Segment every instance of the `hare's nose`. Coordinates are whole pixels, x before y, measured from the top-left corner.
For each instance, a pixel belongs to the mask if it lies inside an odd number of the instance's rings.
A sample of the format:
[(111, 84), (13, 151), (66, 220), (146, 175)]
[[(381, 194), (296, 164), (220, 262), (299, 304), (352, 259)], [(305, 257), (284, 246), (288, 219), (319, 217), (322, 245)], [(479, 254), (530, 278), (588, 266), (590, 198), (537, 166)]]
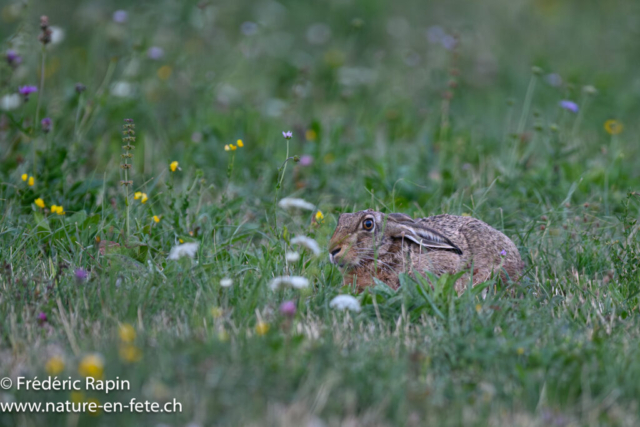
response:
[(337, 248), (330, 252), (331, 254), (331, 256), (335, 257), (339, 252), (340, 254), (341, 248)]

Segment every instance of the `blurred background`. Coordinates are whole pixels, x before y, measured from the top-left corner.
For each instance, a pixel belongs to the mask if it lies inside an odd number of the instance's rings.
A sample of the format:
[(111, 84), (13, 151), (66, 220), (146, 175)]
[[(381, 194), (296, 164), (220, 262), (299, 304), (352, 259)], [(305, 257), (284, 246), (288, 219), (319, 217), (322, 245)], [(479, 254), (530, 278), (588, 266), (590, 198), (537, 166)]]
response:
[[(137, 2), (100, 1), (5, 1), (2, 5), (0, 35), (4, 48), (19, 53), (22, 63), (14, 68), (4, 65), (2, 96), (22, 85), (38, 85), (41, 46), (37, 40), (39, 17), (47, 14), (56, 34), (47, 50), (43, 107), (54, 123), (53, 138), (66, 138), (75, 128), (76, 107), (80, 105), (80, 139), (69, 152), (80, 176), (106, 173), (116, 179), (120, 145), (118, 130), (123, 118), (135, 118), (139, 136), (134, 169), (148, 177), (156, 176), (174, 158), (221, 185), (227, 169), (223, 146), (241, 137), (246, 144), (237, 183), (252, 182), (251, 192), (272, 186), (276, 171), (286, 152), (281, 130), (294, 130), (292, 154), (307, 155), (296, 177), (296, 187), (339, 204), (345, 195), (365, 195), (364, 187), (389, 195), (398, 179), (410, 179), (423, 187), (397, 186), (399, 204), (407, 204), (426, 192), (446, 196), (479, 179), (486, 185), (496, 176), (485, 165), (495, 163), (499, 173), (507, 173), (510, 135), (520, 139), (518, 150), (526, 154), (534, 133), (535, 124), (545, 129), (554, 124), (571, 130), (577, 115), (558, 106), (562, 99), (580, 104), (580, 139), (567, 142), (587, 159), (595, 158), (609, 138), (602, 125), (609, 118), (624, 122), (627, 136), (633, 133), (640, 105), (639, 49), (640, 3), (633, 1), (538, 0), (430, 1), (333, 0), (308, 2), (244, 1), (223, 2), (169, 1)], [(540, 68), (526, 118), (521, 111), (532, 76), (532, 65)], [(522, 160), (530, 168), (547, 161), (548, 150), (537, 156)], [(80, 100), (73, 87), (80, 82), (88, 88)], [(568, 172), (576, 180), (592, 164)], [(598, 93), (586, 100), (584, 89), (591, 86)], [(636, 144), (629, 144), (627, 159), (638, 153)], [(0, 136), (4, 151), (11, 143)], [(22, 108), (35, 110), (35, 101)]]

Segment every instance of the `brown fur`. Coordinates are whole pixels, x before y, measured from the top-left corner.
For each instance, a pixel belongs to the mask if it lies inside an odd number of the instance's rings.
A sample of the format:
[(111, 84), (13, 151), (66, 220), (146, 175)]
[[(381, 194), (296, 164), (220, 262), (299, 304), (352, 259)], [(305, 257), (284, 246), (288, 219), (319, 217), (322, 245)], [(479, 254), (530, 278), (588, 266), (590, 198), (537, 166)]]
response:
[[(450, 215), (441, 215), (413, 220), (408, 215), (393, 213), (387, 215), (371, 210), (340, 215), (336, 229), (329, 243), (330, 261), (342, 268), (345, 285), (355, 284), (359, 291), (374, 284), (374, 276), (396, 290), (400, 285), (398, 275), (403, 272), (412, 274), (429, 271), (437, 275), (467, 271), (456, 283), (456, 290), (460, 295), (466, 288), (473, 273), (473, 286), (488, 280), (493, 273), (501, 272), (502, 280), (519, 280), (524, 264), (514, 243), (500, 231), (475, 218)], [(371, 231), (365, 230), (363, 223), (369, 219), (373, 220), (375, 226)], [(503, 249), (507, 255), (501, 256)]]

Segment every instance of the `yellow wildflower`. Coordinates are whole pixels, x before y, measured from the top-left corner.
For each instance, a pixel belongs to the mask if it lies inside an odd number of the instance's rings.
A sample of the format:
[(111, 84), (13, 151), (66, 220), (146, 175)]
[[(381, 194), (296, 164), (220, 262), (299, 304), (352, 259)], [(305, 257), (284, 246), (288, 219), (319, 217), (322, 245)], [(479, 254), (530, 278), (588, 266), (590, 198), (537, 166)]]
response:
[(28, 178), (28, 174), (22, 174), (21, 177), (22, 181), (25, 181), (26, 182)]
[(155, 223), (159, 223), (160, 221), (160, 217), (159, 217), (156, 215), (153, 216), (153, 220)]
[(230, 144), (230, 147), (231, 151), (235, 151), (237, 148), (238, 147), (232, 144)]
[(40, 208), (44, 208), (45, 206), (45, 204), (42, 198), (38, 198), (33, 202)]
[(230, 147), (229, 145), (225, 145), (224, 150), (226, 151), (230, 151)]
[(124, 323), (119, 326), (119, 327), (118, 331), (121, 342), (122, 341), (126, 343), (130, 343), (134, 341), (136, 337), (136, 333), (134, 327), (128, 323)]
[(119, 351), (119, 355), (122, 360), (128, 363), (134, 363), (139, 361), (142, 357), (142, 351), (136, 346), (131, 344), (127, 344), (120, 347)]
[(175, 172), (178, 168), (179, 163), (176, 161), (174, 161), (170, 163), (170, 170), (173, 172)]
[(135, 192), (134, 195), (134, 200), (137, 200), (141, 198), (143, 193), (141, 192)]
[(215, 306), (211, 308), (210, 312), (213, 318), (216, 319), (222, 317), (223, 313), (224, 313), (222, 309), (219, 307), (215, 307)]
[(97, 416), (100, 414), (101, 410), (99, 406), (100, 405), (100, 401), (96, 398), (90, 398), (85, 401), (88, 403), (87, 408), (88, 413), (93, 416)]
[(323, 214), (319, 209), (315, 215), (316, 222), (321, 223), (324, 221), (324, 216)]
[(242, 140), (240, 139), (238, 139), (237, 142), (237, 146), (239, 147), (243, 147), (244, 145)]
[(310, 129), (305, 132), (305, 138), (309, 141), (315, 141), (317, 137), (317, 133), (312, 129)]
[(32, 175), (28, 180), (28, 184), (29, 186), (33, 186), (35, 182), (34, 178)]
[(64, 360), (58, 356), (53, 356), (46, 362), (45, 367), (46, 372), (51, 376), (55, 376), (60, 374), (64, 370), (65, 366)]
[(180, 238), (179, 239), (179, 243), (182, 244), (184, 243), (184, 240)]
[(78, 367), (79, 374), (85, 377), (92, 377), (96, 379), (102, 379), (104, 372), (104, 358), (100, 354), (94, 353), (86, 356), (82, 359)]
[(50, 209), (51, 209), (51, 212), (56, 214), (59, 215), (63, 215), (65, 214), (63, 206), (52, 205)]
[(482, 305), (480, 304), (476, 304), (475, 308), (477, 313), (480, 313), (482, 309)]
[(158, 69), (157, 72), (157, 76), (162, 80), (166, 80), (170, 77), (172, 73), (172, 69), (169, 65), (164, 65)]
[(229, 339), (229, 335), (227, 331), (223, 328), (218, 332), (218, 339), (222, 342), (227, 342)]
[(142, 193), (141, 198), (141, 203), (145, 204), (148, 200), (148, 197), (146, 193)]
[(517, 354), (519, 355), (523, 355), (525, 351), (522, 347), (519, 347), (517, 350)]
[(81, 403), (85, 401), (85, 396), (83, 392), (79, 391), (72, 391), (70, 394), (70, 400), (74, 403)]
[(611, 119), (612, 120), (607, 120), (604, 125), (605, 130), (611, 135), (615, 135), (620, 134), (623, 130), (623, 125), (620, 121)]
[(258, 322), (255, 327), (255, 330), (257, 334), (261, 336), (266, 334), (269, 330), (269, 325), (266, 323), (262, 321), (258, 321)]

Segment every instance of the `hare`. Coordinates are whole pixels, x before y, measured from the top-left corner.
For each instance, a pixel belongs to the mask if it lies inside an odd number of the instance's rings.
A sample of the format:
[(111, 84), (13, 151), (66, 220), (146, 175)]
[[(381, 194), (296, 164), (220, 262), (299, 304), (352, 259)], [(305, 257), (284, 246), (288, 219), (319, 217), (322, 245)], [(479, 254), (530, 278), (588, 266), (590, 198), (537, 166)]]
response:
[(458, 295), (467, 288), (472, 274), (473, 286), (485, 281), (494, 273), (500, 272), (503, 280), (517, 280), (523, 272), (524, 264), (514, 243), (502, 233), (479, 220), (471, 217), (444, 215), (415, 219), (400, 213), (385, 214), (371, 210), (340, 215), (336, 229), (329, 243), (330, 262), (339, 266), (343, 272), (345, 286), (355, 282), (358, 292), (374, 284), (374, 276), (396, 290), (400, 285), (398, 275), (403, 272), (412, 274), (429, 271), (437, 275), (448, 273), (452, 274), (467, 270), (468, 274), (463, 275), (454, 285)]

